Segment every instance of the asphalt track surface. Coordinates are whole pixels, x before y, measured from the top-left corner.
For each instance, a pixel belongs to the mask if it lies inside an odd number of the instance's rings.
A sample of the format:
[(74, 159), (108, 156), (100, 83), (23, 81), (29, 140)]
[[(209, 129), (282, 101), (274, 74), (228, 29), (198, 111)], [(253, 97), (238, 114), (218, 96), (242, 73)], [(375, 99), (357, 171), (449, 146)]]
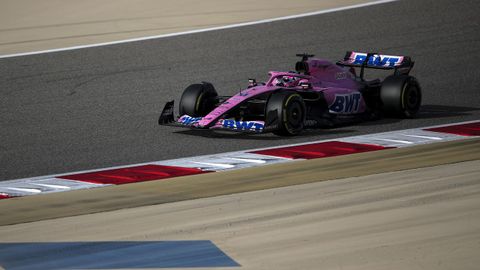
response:
[[(0, 59), (0, 176), (2, 180), (198, 155), (286, 144), (476, 119), (480, 118), (480, 75), (478, 70), (480, 42), (480, 3), (476, 1), (427, 1), (403, 0), (398, 2), (346, 11), (285, 21), (162, 39), (39, 55)], [(310, 131), (296, 138), (283, 138), (272, 135), (223, 134), (157, 126), (157, 119), (164, 103), (172, 99), (178, 100), (186, 85), (204, 80), (213, 82), (220, 94), (233, 94), (246, 84), (247, 78), (265, 79), (268, 70), (293, 70), (296, 53), (310, 52), (327, 59), (336, 60), (343, 57), (345, 50), (372, 51), (412, 56), (416, 63), (412, 74), (420, 80), (424, 93), (424, 106), (418, 119), (410, 120), (386, 119), (330, 129)]]

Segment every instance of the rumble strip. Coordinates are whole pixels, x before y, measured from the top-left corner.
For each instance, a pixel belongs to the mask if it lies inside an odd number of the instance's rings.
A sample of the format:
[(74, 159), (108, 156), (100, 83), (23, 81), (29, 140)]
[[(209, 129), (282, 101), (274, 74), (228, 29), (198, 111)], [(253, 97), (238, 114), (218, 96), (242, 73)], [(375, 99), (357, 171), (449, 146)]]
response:
[(260, 149), (248, 150), (152, 162), (134, 165), (55, 175), (4, 181), (0, 182), (0, 199), (5, 199), (17, 197), (99, 187), (155, 180), (166, 180), (181, 176), (191, 175), (262, 166), (277, 163), (306, 159), (326, 158), (335, 156), (397, 148), (447, 141), (460, 140), (475, 136), (480, 136), (480, 121), (473, 121), (423, 128), (418, 128), (334, 139)]

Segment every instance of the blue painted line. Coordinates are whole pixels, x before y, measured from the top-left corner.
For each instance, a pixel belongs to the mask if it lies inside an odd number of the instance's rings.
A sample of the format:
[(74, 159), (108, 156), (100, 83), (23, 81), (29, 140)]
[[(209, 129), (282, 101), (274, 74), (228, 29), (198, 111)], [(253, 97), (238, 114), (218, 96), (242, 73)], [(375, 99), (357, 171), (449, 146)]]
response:
[(200, 240), (198, 241), (139, 241), (105, 242), (65, 242), (43, 243), (0, 243), (0, 265), (7, 270), (42, 270), (49, 269), (53, 270), (88, 269), (114, 269), (163, 268), (234, 267), (241, 266), (209, 240)]

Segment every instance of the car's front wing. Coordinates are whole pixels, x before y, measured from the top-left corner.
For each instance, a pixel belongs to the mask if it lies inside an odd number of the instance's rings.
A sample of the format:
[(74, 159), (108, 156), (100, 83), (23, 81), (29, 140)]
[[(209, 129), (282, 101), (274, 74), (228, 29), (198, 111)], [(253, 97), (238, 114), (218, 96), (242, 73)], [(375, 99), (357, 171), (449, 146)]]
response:
[(159, 125), (163, 125), (181, 127), (185, 127), (195, 129), (220, 129), (241, 132), (248, 132), (259, 133), (266, 132), (265, 123), (264, 121), (240, 121), (233, 119), (221, 119), (217, 120), (215, 124), (211, 126), (202, 126), (198, 123), (204, 118), (202, 117), (194, 117), (187, 115), (183, 115), (175, 120), (174, 113), (174, 101), (169, 101), (165, 106), (160, 116), (158, 121)]

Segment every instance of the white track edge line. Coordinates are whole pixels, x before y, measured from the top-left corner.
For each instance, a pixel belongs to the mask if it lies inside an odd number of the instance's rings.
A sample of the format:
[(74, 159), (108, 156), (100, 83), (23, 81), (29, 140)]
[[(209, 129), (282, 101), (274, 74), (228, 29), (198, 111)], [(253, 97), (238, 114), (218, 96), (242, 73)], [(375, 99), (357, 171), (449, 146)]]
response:
[(325, 142), (339, 140), (344, 140), (362, 136), (376, 135), (380, 135), (395, 132), (415, 130), (422, 130), (440, 127), (445, 127), (455, 125), (459, 125), (479, 122), (479, 119), (467, 121), (450, 123), (424, 127), (420, 127), (407, 129), (395, 130), (385, 132), (368, 134), (357, 135), (345, 137), (333, 138), (321, 140), (282, 145), (260, 148), (248, 149), (229, 152), (216, 153), (197, 156), (193, 156), (183, 157), (171, 159), (162, 160), (131, 164), (108, 167), (77, 171), (54, 174), (23, 178), (4, 180), (0, 181), (0, 183), (3, 183), (11, 181), (27, 181), (50, 178), (55, 178), (61, 176), (76, 174), (95, 172), (106, 170), (109, 170), (125, 168), (154, 164), (154, 163), (172, 161), (191, 158), (199, 158), (212, 156), (219, 155), (229, 155), (238, 154), (271, 149), (295, 146)]
[(60, 48), (37, 51), (4, 55), (0, 55), (0, 59), (41, 54), (74, 50), (96, 47), (120, 44), (141, 41), (171, 37), (192, 34), (227, 29), (254, 25), (287, 20), (336, 12), (359, 8), (382, 4), (399, 1), (401, 0), (379, 0), (377, 1), (334, 8), (299, 14), (280, 17), (240, 23), (214, 27), (201, 29), (200, 29), (157, 35), (122, 40), (84, 45), (75, 46)]

